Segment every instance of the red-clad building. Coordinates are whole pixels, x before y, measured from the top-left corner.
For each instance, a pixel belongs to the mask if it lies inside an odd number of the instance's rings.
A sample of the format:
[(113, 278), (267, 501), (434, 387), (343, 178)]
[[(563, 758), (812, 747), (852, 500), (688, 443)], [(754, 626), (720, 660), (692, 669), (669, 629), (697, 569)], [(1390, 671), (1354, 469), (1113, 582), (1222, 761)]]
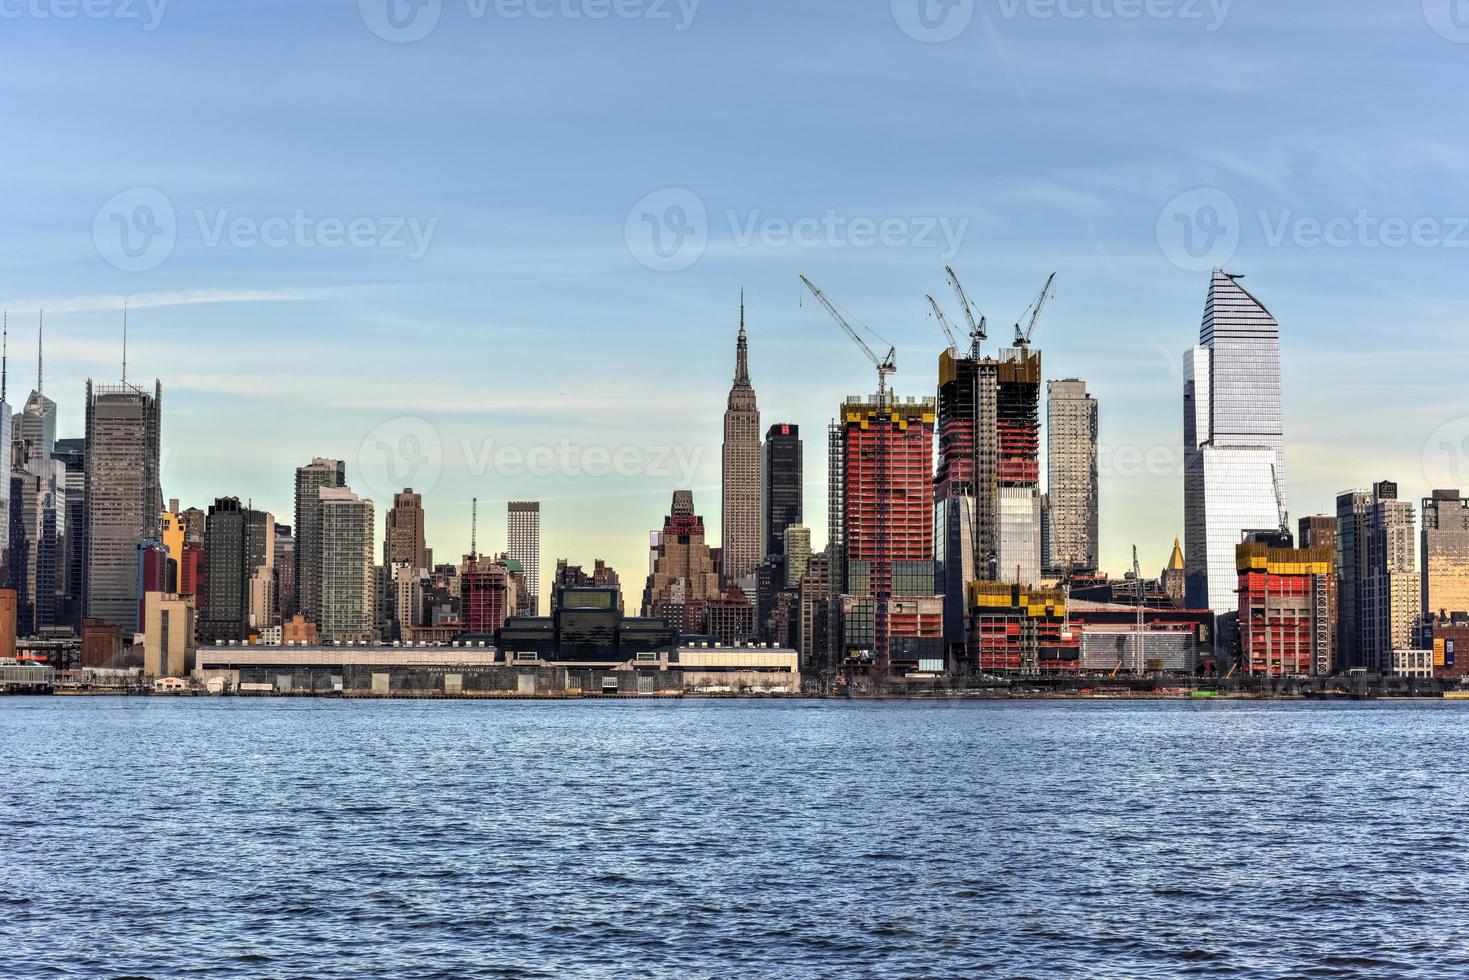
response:
[(510, 570), (502, 564), (470, 555), (461, 576), (461, 608), (460, 617), (464, 632), (475, 635), (492, 636), (498, 632), (508, 617), (515, 613), (515, 589)]

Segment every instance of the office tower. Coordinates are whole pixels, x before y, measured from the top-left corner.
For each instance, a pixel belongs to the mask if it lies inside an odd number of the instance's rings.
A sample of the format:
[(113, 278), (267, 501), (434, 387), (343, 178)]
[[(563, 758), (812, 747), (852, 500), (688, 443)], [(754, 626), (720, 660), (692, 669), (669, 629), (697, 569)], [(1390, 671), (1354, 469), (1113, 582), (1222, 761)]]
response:
[(321, 585), (320, 576), (323, 560), (319, 510), (319, 490), (326, 488), (343, 488), (345, 484), (345, 462), (338, 460), (317, 457), (309, 465), (296, 469), (295, 482), (296, 581), (297, 589), (296, 611), (319, 626)]
[(0, 330), (0, 452), (4, 465), (0, 467), (0, 572), (8, 576), (9, 544), (12, 524), (11, 509), (11, 475), (14, 459), (13, 419), (8, 398), (8, 314), (4, 314)]
[(506, 557), (519, 563), (525, 579), (526, 595), (520, 600), (531, 616), (538, 614), (540, 593), (539, 582), (540, 560), (539, 544), (540, 538), (540, 503), (532, 501), (510, 501), (507, 506), (507, 546)]
[(720, 587), (710, 547), (706, 543), (703, 519), (695, 513), (692, 490), (678, 490), (674, 492), (670, 515), (665, 520), (662, 531), (652, 533), (650, 553), (650, 573), (646, 582), (642, 605), (642, 616), (663, 618), (681, 633), (700, 633), (705, 625), (708, 600), (720, 596)]
[(1250, 532), (1236, 550), (1241, 671), (1251, 676), (1327, 676), (1334, 670), (1332, 640), (1335, 626), (1327, 584), (1335, 579), (1335, 546), (1295, 547), (1288, 532)]
[(1185, 553), (1188, 566), (1188, 606), (1209, 609), (1220, 615), (1237, 610), (1235, 550), (1246, 532), (1278, 528), (1286, 488), (1278, 323), (1264, 306), (1239, 284), (1240, 277), (1215, 269), (1206, 302), (1200, 345), (1189, 350), (1184, 357), (1185, 461)]
[(744, 321), (744, 303), (742, 294), (735, 377), (729, 394), (725, 416), (722, 467), (722, 486), (721, 581), (727, 585), (739, 585), (754, 573), (762, 555), (761, 512), (761, 474), (760, 416), (748, 369), (748, 347)]
[(808, 569), (812, 557), (810, 529), (802, 525), (793, 523), (784, 529), (782, 548), (784, 559), (784, 589), (797, 589)]
[(275, 526), (275, 542), (274, 546), (275, 558), (274, 570), (275, 574), (275, 608), (282, 622), (296, 613), (296, 586), (295, 539), (292, 526), (278, 523)]
[(890, 393), (869, 398), (848, 398), (840, 408), (839, 439), (840, 530), (835, 573), (841, 577), (842, 652), (849, 664), (879, 668), (943, 658), (942, 597), (935, 595), (933, 474), (931, 466), (936, 405), (932, 398), (902, 400)]
[(1041, 353), (1025, 347), (1001, 350), (996, 398), (996, 476), (999, 519), (997, 579), (1030, 586), (1040, 581), (1042, 524), (1039, 482), (1040, 405)]
[(1339, 495), (1337, 520), (1339, 587), (1338, 661), (1341, 668), (1359, 668), (1384, 674), (1391, 671), (1393, 651), (1411, 647), (1422, 601), (1419, 569), (1415, 559), (1414, 508), (1409, 501), (1399, 500), (1397, 484), (1385, 480), (1375, 484), (1370, 492), (1359, 490)]
[(1422, 586), (1421, 613), (1425, 620), (1445, 622), (1469, 617), (1469, 500), (1463, 499), (1458, 490), (1434, 490), (1431, 496), (1422, 500), (1421, 559), (1421, 574)]
[(64, 498), (64, 512), (61, 520), (64, 530), (58, 563), (59, 574), (56, 625), (68, 627), (80, 636), (84, 602), (84, 568), (86, 559), (85, 530), (85, 491), (86, 453), (85, 438), (56, 439), (53, 457), (59, 465), (58, 478), (60, 491)]
[(89, 380), (86, 387), (85, 536), (86, 555), (85, 572), (86, 616), (120, 628), (126, 637), (138, 632), (139, 587), (138, 543), (157, 539), (163, 502), (160, 480), (161, 383), (156, 381), (152, 394), (130, 383), (98, 384)]
[(766, 434), (763, 451), (761, 506), (764, 556), (784, 555), (784, 532), (787, 527), (801, 524), (803, 519), (803, 446), (797, 424), (780, 423), (771, 426)]
[(275, 540), (274, 521), (270, 514), (249, 508), (236, 497), (217, 498), (208, 511), (203, 549), (207, 587), (202, 605), (198, 607), (197, 625), (202, 642), (242, 641), (248, 638), (251, 625), (271, 625), (254, 618), (262, 612), (257, 582), (260, 573), (272, 568)]
[(317, 626), (324, 641), (363, 643), (375, 639), (374, 507), (372, 501), (361, 498), (349, 488), (322, 484), (315, 488), (315, 506), (306, 510), (316, 521), (318, 565), (314, 572), (319, 601)]
[(965, 357), (947, 349), (940, 354), (937, 421), (938, 461), (933, 490), (937, 517), (936, 536), (936, 590), (944, 596), (944, 642), (952, 655), (961, 656), (968, 643), (968, 611), (966, 597), (970, 581), (996, 578), (999, 560), (996, 420), (999, 361), (980, 357), (976, 344)]
[(1085, 381), (1070, 379), (1048, 382), (1048, 507), (1046, 568), (1068, 573), (1078, 570), (1094, 571), (1099, 567), (1098, 407), (1096, 399), (1087, 393)]
[(431, 558), (425, 543), (425, 523), (421, 495), (408, 488), (394, 495), (393, 507), (389, 510), (385, 518), (385, 538), (383, 548), (383, 560), (386, 566), (406, 565), (414, 569), (427, 569), (431, 567)]

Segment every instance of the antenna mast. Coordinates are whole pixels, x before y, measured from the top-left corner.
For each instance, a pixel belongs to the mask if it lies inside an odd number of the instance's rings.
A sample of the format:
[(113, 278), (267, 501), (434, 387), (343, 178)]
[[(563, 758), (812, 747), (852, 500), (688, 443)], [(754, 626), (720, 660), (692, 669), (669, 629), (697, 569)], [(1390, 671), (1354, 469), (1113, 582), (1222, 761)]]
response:
[(471, 540), (471, 551), (470, 555), (471, 559), (477, 559), (477, 497), (472, 499)]

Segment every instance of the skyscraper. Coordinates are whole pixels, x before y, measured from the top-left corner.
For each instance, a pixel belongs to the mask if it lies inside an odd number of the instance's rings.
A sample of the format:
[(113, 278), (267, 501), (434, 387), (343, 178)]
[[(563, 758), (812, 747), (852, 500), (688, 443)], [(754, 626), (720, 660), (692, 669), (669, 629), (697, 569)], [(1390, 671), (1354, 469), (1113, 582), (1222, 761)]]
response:
[(967, 647), (969, 629), (966, 597), (970, 581), (996, 578), (999, 560), (996, 418), (999, 362), (979, 356), (977, 341), (965, 357), (946, 349), (940, 355), (937, 412), (938, 462), (933, 491), (936, 510), (936, 591), (944, 597), (944, 641), (951, 654), (958, 655)]
[(1214, 270), (1201, 327), (1201, 344), (1189, 350), (1184, 357), (1185, 509), (1185, 554), (1188, 567), (1188, 606), (1211, 609), (1219, 615), (1237, 611), (1235, 550), (1246, 532), (1278, 528), (1286, 485), (1278, 324), (1266, 308), (1237, 282), (1242, 277)]
[(313, 577), (317, 584), (318, 624), (322, 640), (329, 642), (366, 642), (374, 638), (375, 624), (374, 508), (371, 500), (362, 499), (350, 489), (342, 486), (321, 485), (316, 488), (314, 515), (316, 522), (318, 566)]
[(1458, 490), (1434, 490), (1431, 496), (1422, 501), (1421, 557), (1422, 583), (1421, 613), (1425, 618), (1448, 622), (1457, 614), (1461, 617), (1469, 616), (1469, 500), (1463, 499)]
[(138, 546), (141, 541), (158, 539), (163, 502), (160, 479), (161, 382), (156, 382), (153, 394), (129, 383), (99, 384), (89, 380), (86, 387), (85, 535), (87, 558), (85, 569), (86, 615), (121, 629), (126, 637), (139, 629), (139, 581)]
[(345, 462), (333, 459), (315, 458), (309, 465), (296, 469), (295, 482), (295, 524), (297, 543), (295, 555), (296, 567), (297, 611), (307, 619), (319, 625), (321, 584), (319, 576), (323, 558), (319, 511), (319, 491), (324, 488), (340, 488), (345, 486)]
[(265, 626), (269, 623), (252, 622), (252, 594), (257, 574), (272, 567), (275, 541), (274, 521), (270, 514), (247, 507), (236, 497), (217, 498), (209, 509), (205, 529), (204, 543), (206, 594), (196, 622), (201, 640), (207, 643), (218, 641), (240, 641), (248, 638), (250, 625)]
[(999, 522), (997, 579), (1025, 586), (1040, 582), (1042, 525), (1039, 481), (1041, 352), (1025, 347), (1001, 349), (996, 400), (996, 476)]
[(1338, 665), (1342, 668), (1360, 668), (1385, 674), (1391, 671), (1393, 650), (1410, 648), (1414, 639), (1414, 628), (1420, 617), (1422, 597), (1419, 571), (1415, 556), (1415, 513), (1411, 502), (1398, 499), (1398, 486), (1390, 481), (1380, 481), (1369, 491), (1357, 490), (1338, 496)]
[(1295, 548), (1287, 532), (1252, 532), (1236, 549), (1241, 667), (1245, 674), (1270, 676), (1327, 675), (1333, 671), (1332, 641), (1334, 622), (1327, 583), (1335, 578), (1335, 546)]
[(838, 444), (841, 523), (835, 573), (841, 580), (842, 651), (849, 662), (883, 669), (896, 664), (916, 665), (921, 660), (943, 659), (943, 611), (941, 597), (934, 595), (934, 520), (932, 461), (936, 404), (932, 398), (902, 400), (890, 392), (866, 399), (850, 398), (841, 406)]
[(670, 515), (666, 518), (662, 531), (653, 533), (650, 556), (650, 571), (645, 588), (642, 606), (643, 616), (664, 618), (679, 632), (698, 633), (705, 627), (708, 602), (720, 595), (718, 575), (715, 571), (710, 547), (706, 543), (703, 519), (695, 513), (692, 490), (678, 490), (674, 492)]
[(1098, 419), (1097, 400), (1087, 393), (1085, 382), (1074, 379), (1048, 382), (1048, 522), (1046, 568), (1069, 572), (1076, 569), (1093, 570), (1098, 568), (1099, 545)]
[(724, 422), (722, 477), (722, 581), (729, 585), (738, 585), (752, 575), (761, 559), (762, 545), (761, 520), (761, 476), (760, 415), (748, 368), (748, 346), (744, 320), (744, 303), (742, 294), (735, 377), (728, 399)]
[(529, 600), (525, 604), (531, 615), (539, 615), (540, 543), (540, 503), (533, 501), (512, 501), (507, 504), (507, 546), (506, 557), (521, 564)]
[(56, 440), (54, 457), (60, 466), (60, 479), (64, 495), (64, 542), (59, 567), (57, 624), (70, 627), (80, 636), (83, 614), (86, 552), (85, 537), (85, 501), (86, 451), (85, 438), (69, 438)]
[(766, 434), (763, 450), (761, 506), (764, 556), (784, 555), (784, 533), (787, 527), (801, 524), (803, 519), (803, 448), (798, 425), (781, 423), (770, 426)]
[(427, 569), (432, 567), (428, 551), (425, 546), (425, 521), (421, 495), (409, 488), (394, 495), (393, 506), (385, 516), (385, 538), (383, 548), (383, 561), (386, 566), (405, 565), (413, 569)]

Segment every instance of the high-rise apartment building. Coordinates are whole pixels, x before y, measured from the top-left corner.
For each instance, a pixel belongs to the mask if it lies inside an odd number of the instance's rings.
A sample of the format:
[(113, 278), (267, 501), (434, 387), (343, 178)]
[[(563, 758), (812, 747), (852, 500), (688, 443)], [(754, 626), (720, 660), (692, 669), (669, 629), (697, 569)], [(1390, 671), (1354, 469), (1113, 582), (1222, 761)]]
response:
[(540, 589), (540, 503), (533, 501), (510, 501), (507, 506), (507, 546), (506, 557), (521, 564), (527, 595), (521, 606), (532, 615), (539, 615)]
[(139, 542), (158, 539), (163, 502), (160, 480), (161, 384), (156, 381), (153, 393), (130, 383), (99, 384), (89, 380), (86, 387), (85, 533), (85, 615), (121, 629), (125, 637), (139, 631), (140, 588)]
[(735, 377), (729, 394), (724, 419), (724, 435), (722, 459), (722, 581), (728, 585), (739, 585), (753, 576), (762, 556), (760, 415), (748, 368), (748, 345), (744, 322), (744, 306), (742, 297)]
[(798, 424), (780, 423), (769, 427), (764, 440), (761, 482), (761, 508), (764, 556), (784, 555), (784, 535), (786, 528), (803, 522), (803, 447)]
[(328, 642), (367, 642), (375, 638), (374, 506), (371, 500), (361, 498), (349, 488), (322, 484), (316, 489), (314, 515), (317, 519), (319, 565), (315, 572), (319, 595), (318, 625), (322, 639)]
[(810, 529), (801, 524), (791, 524), (786, 527), (783, 534), (784, 576), (783, 588), (789, 590), (798, 589), (812, 559), (812, 550)]
[(1045, 567), (1066, 572), (1097, 569), (1099, 556), (1098, 406), (1095, 398), (1087, 393), (1085, 381), (1069, 379), (1048, 382), (1048, 466), (1047, 523)]
[(431, 556), (425, 545), (425, 521), (421, 495), (409, 488), (394, 495), (393, 506), (385, 516), (385, 538), (383, 548), (383, 561), (386, 566), (405, 565), (415, 569), (427, 569), (432, 567)]
[(550, 597), (550, 610), (553, 615), (556, 611), (559, 593), (564, 589), (593, 588), (616, 591), (617, 597), (617, 610), (622, 613), (624, 606), (619, 577), (614, 568), (601, 559), (596, 559), (592, 572), (588, 573), (582, 566), (571, 565), (566, 559), (557, 559)]
[(996, 578), (999, 566), (999, 528), (996, 419), (999, 361), (980, 357), (976, 348), (961, 357), (946, 349), (940, 356), (937, 413), (938, 463), (933, 485), (936, 511), (936, 591), (944, 596), (944, 641), (952, 657), (962, 656), (968, 641), (968, 586), (971, 581)]
[(1184, 359), (1185, 541), (1189, 608), (1208, 608), (1220, 615), (1237, 611), (1235, 550), (1247, 532), (1278, 528), (1286, 488), (1278, 323), (1265, 307), (1239, 284), (1240, 277), (1215, 269), (1210, 286), (1198, 345), (1187, 352)]
[(839, 485), (840, 528), (834, 573), (840, 577), (843, 658), (854, 664), (882, 668), (943, 657), (943, 614), (941, 598), (934, 594), (934, 518), (932, 460), (936, 405), (932, 398), (902, 400), (889, 393), (868, 398), (848, 398), (840, 408), (834, 467)]
[(1421, 576), (1422, 586), (1421, 613), (1426, 619), (1448, 622), (1457, 616), (1469, 618), (1469, 500), (1464, 499), (1457, 489), (1433, 491), (1431, 496), (1422, 500), (1421, 558)]
[(338, 460), (317, 457), (309, 465), (296, 469), (295, 480), (296, 581), (297, 593), (296, 610), (308, 620), (320, 624), (320, 573), (323, 557), (319, 510), (319, 490), (326, 488), (341, 488), (345, 486), (345, 462)]
[(996, 476), (999, 518), (997, 579), (1025, 586), (1038, 584), (1041, 576), (1042, 509), (1039, 482), (1041, 353), (1027, 347), (1003, 349), (1000, 354), (996, 400)]
[(1420, 575), (1415, 556), (1415, 514), (1411, 502), (1398, 499), (1398, 485), (1385, 480), (1374, 485), (1371, 491), (1356, 490), (1338, 496), (1337, 540), (1339, 585), (1338, 600), (1338, 666), (1382, 673), (1391, 672), (1393, 651), (1411, 648), (1422, 602)]

